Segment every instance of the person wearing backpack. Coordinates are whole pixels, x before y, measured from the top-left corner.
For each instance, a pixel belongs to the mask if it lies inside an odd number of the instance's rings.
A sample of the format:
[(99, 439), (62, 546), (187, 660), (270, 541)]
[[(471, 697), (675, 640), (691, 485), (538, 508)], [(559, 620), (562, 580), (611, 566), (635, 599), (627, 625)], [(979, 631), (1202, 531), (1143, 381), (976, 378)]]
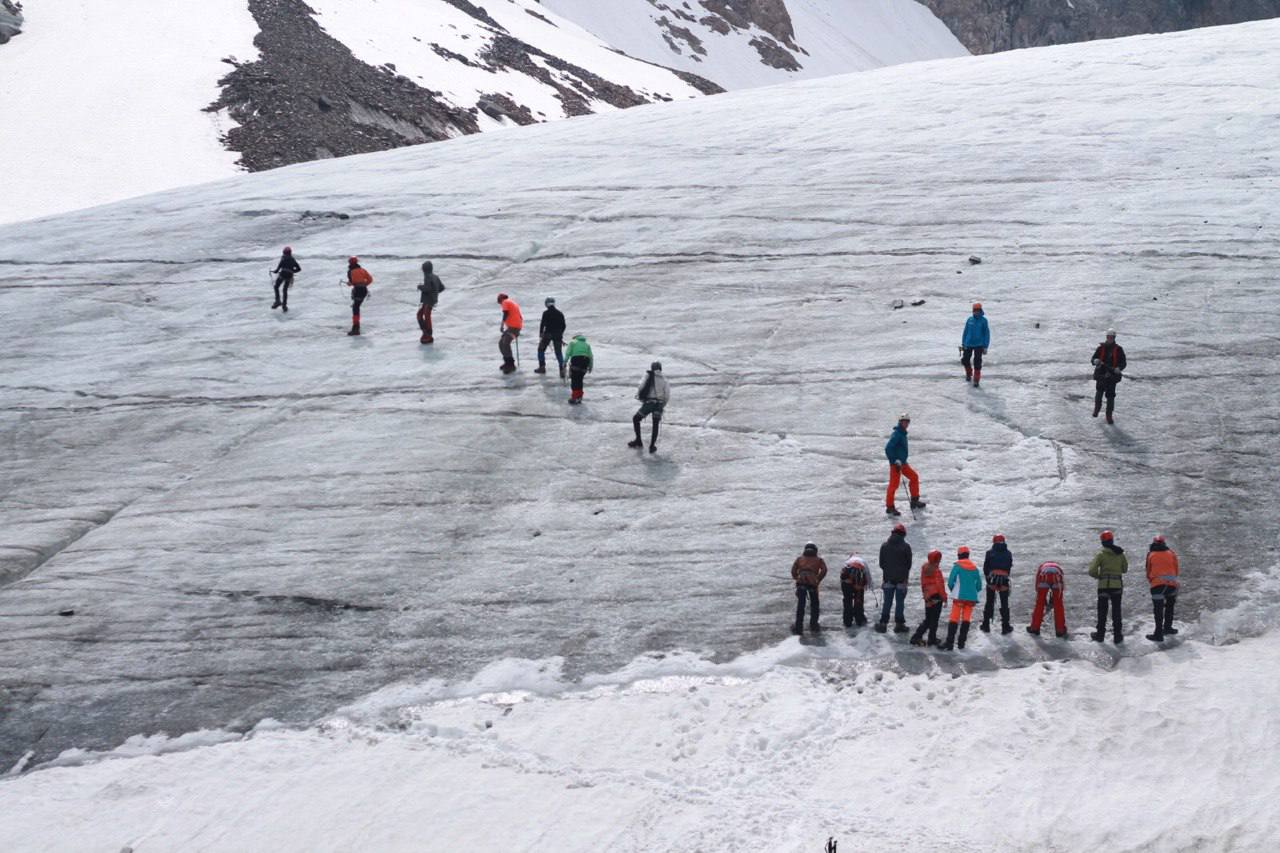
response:
[(518, 338), (523, 326), (523, 318), (519, 305), (505, 293), (498, 293), (497, 302), (501, 306), (502, 316), (500, 323), (500, 335), (499, 348), (504, 360), (500, 370), (505, 374), (509, 374), (515, 371), (517, 367), (512, 351), (512, 342)]
[(1025, 630), (1030, 634), (1039, 636), (1043, 617), (1047, 606), (1052, 607), (1056, 636), (1060, 638), (1067, 638), (1067, 630), (1064, 607), (1065, 576), (1060, 564), (1047, 560), (1038, 567), (1035, 579), (1037, 595), (1031, 619), (1031, 623)]
[(433, 273), (433, 262), (428, 260), (423, 262), (421, 269), (424, 277), (424, 283), (418, 286), (420, 293), (420, 306), (417, 313), (417, 321), (421, 331), (420, 343), (425, 344), (433, 344), (433, 336), (432, 314), (434, 308), (438, 303), (439, 294), (446, 289), (441, 279)]
[(1097, 630), (1090, 635), (1095, 642), (1105, 641), (1108, 610), (1109, 604), (1112, 612), (1113, 642), (1118, 645), (1123, 642), (1121, 607), (1123, 588), (1123, 576), (1128, 570), (1128, 561), (1123, 549), (1115, 544), (1112, 531), (1104, 530), (1100, 535), (1101, 547), (1088, 566), (1088, 574), (1098, 580)]
[(791, 633), (799, 635), (803, 633), (804, 619), (807, 599), (809, 603), (809, 625), (811, 632), (817, 632), (821, 630), (819, 623), (819, 607), (818, 586), (827, 574), (828, 569), (825, 563), (818, 555), (817, 545), (809, 543), (804, 546), (802, 555), (794, 561), (791, 572), (791, 576), (795, 583), (795, 590), (797, 602), (795, 620)]
[[(920, 584), (926, 610), (926, 618), (917, 628), (911, 639), (912, 646), (939, 646), (937, 632), (941, 612), (947, 600), (946, 583), (940, 568), (942, 552), (934, 548), (928, 552), (926, 563), (921, 568)], [(925, 637), (927, 631), (927, 641)]]
[(864, 606), (865, 592), (870, 580), (868, 567), (863, 559), (856, 554), (850, 556), (842, 568), (840, 579), (843, 604), (843, 623), (846, 628), (854, 626), (865, 626), (867, 622)]
[(1162, 642), (1167, 635), (1175, 635), (1179, 632), (1172, 625), (1179, 587), (1179, 563), (1176, 553), (1168, 547), (1163, 536), (1156, 535), (1149, 547), (1149, 552), (1146, 558), (1146, 573), (1150, 586), (1154, 612), (1155, 628), (1146, 638), (1154, 642)]
[(301, 271), (301, 267), (293, 256), (291, 247), (285, 246), (280, 260), (272, 273), (276, 275), (274, 286), (275, 300), (271, 309), (279, 307), (287, 314), (288, 308), (287, 303), (288, 291), (293, 281), (294, 275)]
[(584, 383), (585, 375), (593, 370), (594, 365), (592, 350), (584, 335), (578, 333), (570, 343), (566, 355), (569, 365), (571, 392), (569, 403), (573, 405), (580, 404), (584, 394)]
[(357, 336), (361, 334), (360, 325), (360, 311), (361, 305), (369, 295), (369, 287), (373, 281), (372, 276), (361, 266), (357, 257), (353, 256), (348, 260), (347, 282), (352, 298), (352, 327), (348, 334), (350, 336)]
[(534, 372), (538, 374), (546, 374), (546, 352), (549, 345), (554, 344), (554, 353), (559, 366), (559, 375), (562, 380), (565, 376), (565, 368), (566, 356), (562, 354), (563, 338), (566, 327), (566, 320), (563, 314), (556, 306), (556, 300), (549, 296), (544, 303), (545, 307), (540, 324), (540, 338), (537, 352), (538, 366)]
[(954, 595), (949, 620), (947, 637), (940, 649), (950, 651), (957, 647), (964, 650), (970, 628), (973, 610), (983, 586), (982, 574), (970, 558), (970, 551), (968, 547), (963, 546), (958, 549), (957, 558), (950, 573), (947, 585)]
[(992, 547), (986, 552), (982, 568), (986, 585), (986, 600), (980, 630), (984, 632), (990, 632), (997, 596), (1000, 603), (1001, 633), (1006, 635), (1014, 631), (1010, 621), (1009, 599), (1010, 591), (1010, 574), (1013, 563), (1013, 557), (1002, 534), (995, 534), (992, 540)]
[(635, 439), (627, 444), (630, 448), (642, 448), (641, 423), (645, 417), (652, 416), (652, 428), (649, 453), (656, 453), (656, 443), (659, 431), (659, 425), (669, 398), (669, 386), (663, 374), (661, 362), (654, 361), (640, 386), (637, 397), (642, 404), (633, 417)]

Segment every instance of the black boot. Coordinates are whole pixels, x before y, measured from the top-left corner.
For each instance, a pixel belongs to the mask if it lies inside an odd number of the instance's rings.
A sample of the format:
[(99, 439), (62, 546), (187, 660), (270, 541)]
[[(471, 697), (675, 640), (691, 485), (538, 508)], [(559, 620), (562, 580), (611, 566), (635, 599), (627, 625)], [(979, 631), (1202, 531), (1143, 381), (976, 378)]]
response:
[(958, 623), (949, 621), (948, 626), (947, 637), (940, 647), (941, 650), (949, 651), (953, 650), (958, 627)]
[(979, 630), (983, 632), (990, 632), (990, 616), (984, 615), (983, 619), (979, 626)]
[(1036, 636), (1040, 636), (1040, 629), (1036, 628), (1032, 628), (1031, 626), (1027, 626), (1025, 631), (1029, 634)]
[(926, 644), (924, 637), (928, 625), (926, 621), (920, 623), (910, 639), (911, 645), (924, 647)]
[(917, 497), (910, 498), (910, 507), (913, 509), (922, 509), (927, 506), (926, 502)]
[(1162, 629), (1162, 633), (1167, 636), (1178, 634), (1178, 630), (1172, 626), (1176, 601), (1176, 596), (1172, 596), (1166, 595), (1164, 619)]
[(965, 622), (960, 625), (958, 638), (956, 644), (959, 649), (964, 649), (971, 623)]
[(638, 438), (628, 443), (628, 447), (633, 448), (643, 448), (643, 442)]
[(802, 624), (794, 624), (791, 629), (791, 633), (795, 635), (803, 635)]
[(1001, 631), (1002, 635), (1007, 635), (1013, 632), (1013, 628), (1010, 622), (1010, 612), (1008, 608), (1002, 608), (1000, 612), (1002, 624)]
[(1109, 601), (1107, 597), (1103, 595), (1099, 595), (1097, 607), (1097, 626), (1095, 631), (1090, 634), (1092, 640), (1096, 642), (1103, 642), (1105, 638), (1106, 621)]
[(900, 511), (897, 510), (895, 506), (890, 505), (886, 507), (886, 514), (890, 516), (897, 517), (901, 515)]
[(905, 622), (895, 622), (894, 631), (896, 633), (906, 633), (911, 631)]
[(1153, 602), (1153, 606), (1155, 627), (1153, 633), (1146, 635), (1146, 639), (1155, 642), (1163, 642), (1164, 638), (1163, 628), (1165, 619), (1165, 602), (1161, 600)]
[(883, 622), (877, 622), (874, 626), (875, 631), (883, 634), (887, 632), (887, 624)]

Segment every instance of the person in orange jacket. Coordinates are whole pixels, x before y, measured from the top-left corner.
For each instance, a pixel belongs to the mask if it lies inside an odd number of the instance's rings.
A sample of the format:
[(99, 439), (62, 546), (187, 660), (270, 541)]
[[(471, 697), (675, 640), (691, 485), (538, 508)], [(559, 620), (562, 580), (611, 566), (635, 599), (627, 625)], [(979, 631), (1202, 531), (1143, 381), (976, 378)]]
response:
[(352, 327), (348, 334), (350, 336), (357, 336), (361, 334), (360, 325), (360, 310), (363, 302), (369, 295), (369, 287), (373, 281), (371, 274), (361, 266), (357, 257), (351, 256), (348, 261), (347, 284), (350, 289), (352, 300)]
[(807, 599), (810, 605), (809, 625), (811, 632), (817, 632), (821, 630), (819, 623), (819, 607), (818, 588), (828, 571), (826, 564), (819, 556), (816, 544), (808, 542), (804, 547), (803, 554), (794, 561), (791, 572), (794, 581), (797, 602), (795, 621), (792, 632), (798, 635), (802, 634)]
[(954, 595), (949, 620), (947, 639), (940, 648), (949, 651), (955, 647), (964, 648), (971, 623), (973, 610), (983, 586), (982, 574), (970, 558), (970, 549), (962, 545), (957, 551), (957, 559), (951, 570), (947, 585)]
[[(928, 552), (926, 563), (922, 565), (920, 577), (921, 589), (926, 609), (926, 616), (924, 621), (920, 623), (911, 639), (911, 644), (915, 646), (938, 646), (937, 632), (941, 611), (947, 599), (946, 586), (940, 567), (942, 552), (936, 549)], [(927, 642), (925, 636), (927, 630)]]
[(1162, 642), (1167, 635), (1175, 635), (1179, 632), (1172, 625), (1179, 587), (1179, 563), (1176, 553), (1168, 547), (1163, 536), (1157, 534), (1149, 547), (1149, 552), (1146, 558), (1146, 574), (1150, 585), (1155, 619), (1155, 628), (1152, 634), (1147, 635), (1147, 639), (1156, 642)]
[(1056, 636), (1065, 639), (1067, 635), (1063, 595), (1065, 587), (1065, 574), (1057, 562), (1045, 561), (1038, 567), (1035, 580), (1037, 593), (1030, 624), (1025, 630), (1030, 634), (1038, 636), (1047, 604), (1052, 607)]
[(523, 327), (523, 318), (519, 306), (505, 293), (498, 293), (497, 300), (502, 310), (502, 318), (500, 322), (500, 330), (501, 334), (499, 347), (503, 360), (501, 371), (505, 374), (513, 373), (518, 367), (512, 353), (512, 342), (517, 339)]

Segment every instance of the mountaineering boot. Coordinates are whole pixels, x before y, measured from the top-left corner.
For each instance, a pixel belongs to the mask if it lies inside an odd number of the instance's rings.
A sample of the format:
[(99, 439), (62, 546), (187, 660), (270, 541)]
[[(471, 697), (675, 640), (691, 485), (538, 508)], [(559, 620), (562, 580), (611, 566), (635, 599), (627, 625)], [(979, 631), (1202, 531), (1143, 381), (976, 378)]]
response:
[(795, 623), (791, 629), (791, 633), (795, 635), (803, 635), (802, 623)]
[(1106, 633), (1106, 621), (1108, 605), (1108, 599), (1100, 595), (1098, 599), (1097, 610), (1097, 623), (1096, 630), (1090, 634), (1092, 640), (1096, 642), (1104, 642)]
[(1112, 413), (1107, 413), (1105, 417), (1107, 424), (1114, 424), (1114, 419)]
[(917, 496), (910, 499), (910, 507), (913, 509), (921, 509), (926, 508), (927, 504)]
[(1146, 635), (1146, 639), (1155, 642), (1163, 642), (1164, 638), (1163, 630), (1165, 605), (1163, 601), (1157, 601), (1153, 603), (1155, 627), (1153, 633)]
[(1008, 608), (1002, 608), (1000, 612), (1002, 624), (1001, 631), (1002, 635), (1007, 635), (1013, 632), (1013, 628), (1010, 622), (1010, 612)]
[(546, 370), (545, 365), (540, 364), (533, 372), (536, 374), (545, 374)]
[(971, 367), (965, 366), (965, 373), (967, 382), (973, 382), (973, 372)]
[(897, 510), (895, 506), (891, 505), (886, 506), (886, 514), (890, 516), (898, 517), (902, 514)]
[(281, 303), (278, 298), (277, 298), (271, 307), (273, 309), (280, 307)]
[(817, 622), (811, 621), (809, 625), (809, 629), (811, 633), (820, 633), (822, 630), (821, 626)]
[(503, 374), (509, 374), (515, 372), (517, 368), (513, 360), (508, 362), (504, 362), (500, 369)]
[(1166, 635), (1174, 635), (1178, 634), (1178, 630), (1172, 626), (1174, 615), (1174, 609), (1176, 602), (1176, 597), (1172, 598), (1166, 597), (1165, 609), (1162, 633)]
[(1027, 626), (1025, 630), (1029, 634), (1036, 636), (1040, 636), (1040, 629), (1036, 628), (1032, 628), (1031, 626)]
[(926, 642), (924, 638), (918, 635), (916, 635), (911, 638), (910, 643), (912, 646), (921, 647), (926, 647)]
[(288, 313), (288, 308), (287, 303), (281, 303), (281, 309), (284, 313)]
[(1066, 639), (1068, 636), (1068, 632), (1065, 628), (1064, 630), (1056, 632), (1056, 636), (1061, 639)]
[(884, 622), (877, 621), (874, 626), (874, 630), (879, 633), (883, 634), (887, 632), (887, 624)]
[(643, 442), (638, 438), (628, 443), (627, 447), (638, 449), (643, 447)]
[(947, 636), (939, 648), (942, 650), (949, 651), (953, 650), (958, 626), (957, 622), (949, 622)]
[(1094, 631), (1096, 632), (1091, 632), (1090, 636), (1092, 640), (1099, 643), (1104, 642), (1105, 638), (1105, 632)]
[(970, 622), (965, 622), (960, 625), (958, 638), (956, 644), (959, 649), (964, 649), (970, 627)]
[(981, 371), (975, 369), (972, 383), (974, 387), (979, 387), (980, 383)]
[(432, 344), (434, 339), (430, 336), (423, 335), (420, 339), (420, 344)]
[(990, 629), (990, 616), (984, 615), (982, 621), (979, 626), (979, 630), (985, 633), (989, 633)]
[(1092, 417), (1097, 418), (1101, 410), (1101, 401), (1096, 399), (1092, 414)]
[(657, 450), (656, 444), (651, 444), (649, 447), (649, 453), (651, 454), (655, 454)]
[(909, 628), (905, 622), (895, 622), (894, 633), (905, 633), (909, 632)]
[(350, 336), (357, 336), (361, 334), (360, 327), (358, 323), (353, 323), (351, 330), (347, 333), (349, 337)]

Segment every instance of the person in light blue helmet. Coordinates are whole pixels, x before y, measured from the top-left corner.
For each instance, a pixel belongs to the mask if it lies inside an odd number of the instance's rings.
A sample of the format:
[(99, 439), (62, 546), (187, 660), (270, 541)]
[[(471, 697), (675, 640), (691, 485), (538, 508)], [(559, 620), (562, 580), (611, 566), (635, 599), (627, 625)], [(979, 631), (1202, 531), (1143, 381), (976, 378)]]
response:
[(972, 304), (972, 314), (966, 321), (962, 337), (961, 350), (961, 362), (965, 370), (966, 380), (976, 387), (980, 386), (983, 358), (990, 344), (990, 335), (989, 326), (980, 301)]

